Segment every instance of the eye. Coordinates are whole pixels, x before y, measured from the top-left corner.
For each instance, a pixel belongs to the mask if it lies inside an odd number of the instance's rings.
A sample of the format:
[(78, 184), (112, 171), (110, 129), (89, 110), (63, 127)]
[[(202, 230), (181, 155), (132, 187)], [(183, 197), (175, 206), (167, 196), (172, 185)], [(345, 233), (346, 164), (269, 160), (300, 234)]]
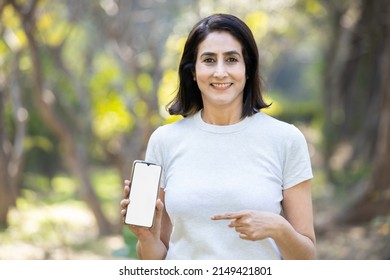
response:
[(207, 58), (202, 61), (205, 63), (213, 63), (216, 61), (212, 58)]
[(239, 60), (234, 57), (229, 57), (229, 59), (228, 57), (226, 61), (230, 63), (237, 62), (239, 62), (237, 61)]

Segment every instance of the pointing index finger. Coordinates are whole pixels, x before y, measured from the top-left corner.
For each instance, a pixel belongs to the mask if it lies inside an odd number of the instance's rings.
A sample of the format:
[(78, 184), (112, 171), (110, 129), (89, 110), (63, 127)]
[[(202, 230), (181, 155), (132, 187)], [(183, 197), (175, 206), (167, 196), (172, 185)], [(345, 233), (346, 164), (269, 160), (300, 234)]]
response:
[(224, 214), (219, 214), (212, 217), (210, 218), (213, 220), (228, 220), (237, 219), (241, 217), (242, 217), (243, 214), (241, 213), (226, 213)]

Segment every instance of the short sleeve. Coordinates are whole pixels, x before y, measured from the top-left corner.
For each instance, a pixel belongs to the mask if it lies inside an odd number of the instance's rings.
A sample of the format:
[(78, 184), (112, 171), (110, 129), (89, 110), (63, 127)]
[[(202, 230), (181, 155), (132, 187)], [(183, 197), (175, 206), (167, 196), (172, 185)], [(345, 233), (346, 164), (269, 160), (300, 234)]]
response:
[(299, 129), (292, 125), (289, 137), (286, 140), (285, 153), (285, 157), (283, 171), (283, 189), (287, 189), (292, 187), (306, 180), (313, 178), (311, 163), (309, 154), (308, 147), (305, 137)]
[(145, 157), (145, 161), (147, 161), (156, 164), (161, 165), (163, 170), (160, 183), (160, 187), (164, 188), (165, 185), (164, 158), (163, 138), (161, 134), (162, 134), (161, 127), (158, 127), (152, 134), (149, 139), (146, 151)]

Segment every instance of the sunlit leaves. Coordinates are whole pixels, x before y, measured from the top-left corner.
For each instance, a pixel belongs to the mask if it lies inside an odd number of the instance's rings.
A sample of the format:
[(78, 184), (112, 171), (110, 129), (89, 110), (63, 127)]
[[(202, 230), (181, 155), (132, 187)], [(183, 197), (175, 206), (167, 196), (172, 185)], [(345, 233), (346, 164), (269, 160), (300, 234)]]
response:
[[(312, 61), (311, 55), (317, 55), (306, 50), (319, 40), (312, 34), (313, 27), (303, 12), (318, 18), (322, 11), (321, 5), (316, 0), (270, 0), (241, 2), (224, 0), (212, 1), (201, 1), (193, 6), (198, 9), (188, 9), (175, 15), (168, 39), (159, 41), (166, 48), (161, 56), (153, 55), (152, 50), (146, 45), (130, 55), (125, 62), (121, 56), (117, 57), (116, 48), (127, 45), (133, 52), (143, 45), (137, 40), (129, 40), (127, 29), (119, 29), (116, 21), (111, 21), (119, 12), (114, 1), (99, 1), (94, 4), (82, 5), (86, 12), (104, 9), (106, 13), (96, 14), (102, 25), (95, 25), (94, 17), (73, 16), (68, 2), (40, 0), (34, 18), (36, 25), (35, 38), (47, 60), (43, 61), (45, 72), (45, 83), (54, 93), (63, 92), (68, 94), (60, 99), (72, 98), (74, 108), (90, 108), (93, 122), (93, 128), (98, 138), (107, 139), (123, 133), (129, 133), (137, 119), (147, 117), (151, 123), (158, 123), (158, 113), (168, 122), (176, 120), (167, 114), (165, 107), (173, 99), (178, 87), (177, 68), (187, 35), (192, 26), (201, 16), (216, 12), (232, 13), (243, 19), (250, 27), (259, 46), (261, 58), (261, 67), (265, 80), (278, 82), (282, 72), (274, 69), (286, 69), (288, 55), (283, 56), (284, 52), (294, 50), (294, 55), (305, 47), (305, 62), (300, 57), (292, 72), (299, 73), (299, 80), (294, 80), (294, 85), (300, 86), (299, 91), (313, 94), (317, 81), (311, 76), (307, 78), (305, 72), (316, 76), (315, 68), (305, 66), (306, 61)], [(8, 63), (5, 56), (16, 50), (26, 49), (27, 44), (18, 13), (8, 4), (1, 13), (1, 22), (4, 31), (0, 45), (0, 63)], [(50, 50), (60, 50), (61, 60), (72, 75), (66, 76), (53, 64)], [(26, 51), (21, 53), (18, 67), (23, 71), (31, 69), (32, 64)], [(271, 97), (273, 104), (266, 112), (272, 115), (279, 115), (285, 103)], [(157, 92), (160, 112), (151, 112), (155, 107), (153, 95)], [(156, 77), (154, 67), (161, 67), (163, 75), (159, 82)], [(283, 91), (279, 84), (270, 84), (273, 91)], [(83, 97), (88, 98), (84, 107), (77, 104)], [(124, 32), (119, 37), (115, 37), (116, 32)], [(81, 88), (87, 89), (81, 94), (77, 93)], [(107, 24), (105, 29), (105, 19), (114, 25)], [(289, 87), (287, 92), (293, 92), (293, 88)], [(308, 69), (303, 72), (301, 65)], [(119, 38), (128, 38), (118, 42)], [(128, 68), (126, 63), (132, 63)], [(305, 82), (301, 87), (301, 80)], [(19, 1), (25, 3), (29, 1)]]
[(152, 78), (149, 74), (145, 73), (141, 73), (137, 78), (137, 82), (138, 86), (142, 92), (146, 94), (151, 93), (151, 92), (153, 89), (153, 82)]
[(88, 49), (88, 44), (90, 44), (89, 39), (90, 33), (89, 35), (87, 28), (80, 24), (73, 26), (68, 34), (68, 36), (64, 45), (63, 51), (64, 61), (70, 69), (74, 71), (79, 75), (85, 72), (86, 64), (86, 59), (88, 58), (89, 52), (93, 51)]
[(139, 100), (134, 103), (134, 107), (133, 109), (137, 116), (138, 117), (145, 117), (148, 111), (148, 107), (147, 103), (141, 100)]
[(126, 95), (134, 95), (137, 91), (136, 83), (135, 83), (133, 79), (129, 78), (126, 78), (124, 82), (124, 92), (122, 92)]
[(127, 131), (134, 125), (132, 119), (128, 113), (125, 106), (123, 102), (117, 94), (111, 94), (104, 98), (100, 98), (95, 101), (94, 111), (93, 128), (96, 134), (103, 139), (107, 140), (112, 137), (118, 133), (123, 133)]
[(106, 54), (103, 53), (95, 56), (93, 65), (94, 69), (94, 73), (92, 76), (89, 84), (91, 89), (92, 95), (98, 97), (106, 95), (111, 88), (112, 90), (119, 81), (121, 75), (120, 70), (114, 59)]
[(176, 90), (177, 90), (178, 86), (178, 76), (177, 72), (171, 69), (169, 69), (164, 72), (158, 91), (158, 95), (159, 101), (160, 106), (164, 106), (168, 104), (173, 98)]
[(129, 130), (133, 124), (133, 120), (128, 112), (119, 92), (118, 93), (117, 85), (121, 76), (120, 71), (114, 59), (104, 54), (101, 54), (95, 58), (95, 73), (90, 81), (90, 87), (93, 103), (93, 128), (97, 136), (103, 139), (108, 139), (118, 133), (122, 133)]
[(38, 136), (30, 136), (25, 138), (24, 145), (25, 149), (29, 150), (35, 147), (47, 152), (52, 152), (54, 148), (53, 143), (47, 138), (43, 136)]
[(173, 33), (168, 38), (165, 45), (165, 52), (161, 62), (164, 68), (177, 68), (178, 66), (181, 55), (184, 48), (185, 43), (186, 39), (186, 36), (181, 36), (177, 34)]
[(170, 116), (165, 108), (174, 97), (177, 92), (179, 83), (178, 79), (178, 75), (177, 72), (171, 69), (169, 69), (165, 71), (162, 79), (160, 85), (158, 92), (159, 105), (160, 109), (160, 115), (164, 118), (166, 123), (172, 123), (182, 118), (179, 116)]
[(255, 39), (256, 38), (257, 41), (258, 39), (263, 37), (267, 32), (269, 28), (268, 25), (269, 20), (268, 17), (269, 17), (265, 12), (261, 11), (257, 11), (255, 12), (249, 13), (245, 18), (246, 23), (252, 31)]
[(3, 38), (8, 47), (14, 52), (18, 52), (24, 47), (25, 47), (27, 43), (27, 39), (25, 34), (22, 29), (20, 20), (14, 9), (13, 9), (11, 5), (7, 5), (4, 9), (2, 14), (0, 23), (5, 27), (3, 35)]
[(168, 38), (166, 44), (166, 49), (180, 54), (182, 51), (184, 47), (186, 41), (186, 37), (182, 37), (175, 34), (174, 34)]
[(8, 49), (4, 41), (0, 40), (0, 66), (2, 66), (4, 62), (5, 58), (8, 53)]
[(178, 85), (179, 85), (177, 69), (184, 47), (186, 40), (186, 36), (181, 36), (174, 33), (170, 36), (169, 36), (166, 42), (166, 51), (162, 63), (166, 69), (163, 74), (157, 93), (158, 97), (160, 115), (164, 118), (166, 123), (172, 123), (182, 118), (179, 116), (170, 116), (165, 108), (168, 104), (174, 97), (178, 89)]
[(1, 16), (1, 21), (3, 26), (10, 29), (14, 29), (20, 27), (21, 23), (20, 24), (20, 20), (15, 11), (11, 5), (6, 5), (3, 10), (3, 12)]
[(283, 107), (279, 100), (272, 95), (272, 93), (268, 94), (265, 94), (264, 97), (265, 101), (267, 104), (271, 104), (271, 106), (265, 109), (263, 109), (267, 114), (272, 116), (277, 117), (280, 115), (283, 110)]
[(317, 15), (325, 13), (323, 8), (319, 2), (320, 1), (314, 0), (306, 0), (305, 7), (306, 11), (310, 13), (310, 14)]
[(40, 34), (42, 39), (47, 45), (52, 46), (57, 46), (61, 44), (65, 40), (69, 34), (70, 28), (71, 28), (70, 24), (65, 21), (57, 21), (55, 15), (46, 13), (39, 17), (36, 24), (38, 31)]
[(62, 2), (45, 0), (41, 0), (38, 4), (38, 9), (36, 13), (36, 21), (35, 26), (39, 35), (39, 39), (46, 45), (55, 47), (60, 45), (63, 41), (67, 39), (73, 25), (68, 18), (68, 10), (66, 6), (66, 3)]

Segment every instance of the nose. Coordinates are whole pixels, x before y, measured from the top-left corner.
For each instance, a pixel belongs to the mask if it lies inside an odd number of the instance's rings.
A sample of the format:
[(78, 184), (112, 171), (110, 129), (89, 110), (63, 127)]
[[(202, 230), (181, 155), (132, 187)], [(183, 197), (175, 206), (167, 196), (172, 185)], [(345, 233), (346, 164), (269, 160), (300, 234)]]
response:
[(215, 71), (213, 75), (216, 78), (222, 78), (227, 77), (227, 72), (225, 66), (223, 62), (218, 62), (216, 65)]

